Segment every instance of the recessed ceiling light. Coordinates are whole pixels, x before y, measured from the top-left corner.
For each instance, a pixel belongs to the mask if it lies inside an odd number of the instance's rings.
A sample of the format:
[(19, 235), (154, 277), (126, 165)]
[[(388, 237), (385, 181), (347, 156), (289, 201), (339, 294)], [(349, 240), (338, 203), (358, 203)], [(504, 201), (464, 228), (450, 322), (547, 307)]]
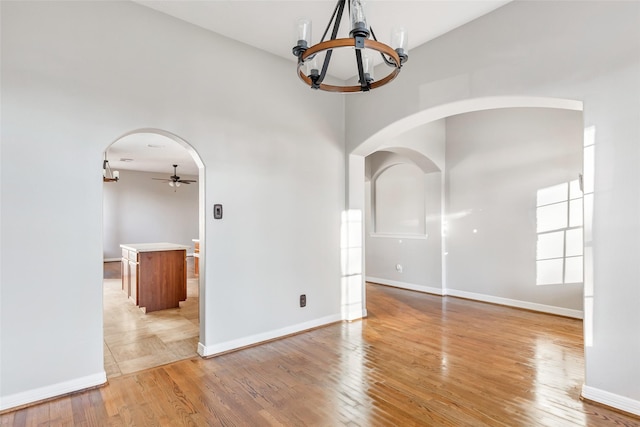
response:
[(158, 144), (148, 144), (147, 146), (150, 148), (164, 148), (164, 145)]

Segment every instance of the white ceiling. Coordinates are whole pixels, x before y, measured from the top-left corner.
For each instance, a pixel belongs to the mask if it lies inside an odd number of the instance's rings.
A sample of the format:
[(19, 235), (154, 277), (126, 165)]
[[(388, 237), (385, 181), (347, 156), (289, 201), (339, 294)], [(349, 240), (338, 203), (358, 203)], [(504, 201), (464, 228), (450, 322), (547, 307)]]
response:
[[(302, 18), (312, 19), (312, 43), (318, 43), (328, 24), (336, 4), (335, 0), (312, 1), (308, 0), (281, 1), (267, 0), (246, 1), (242, 0), (173, 0), (169, 1), (147, 0), (134, 0), (138, 3), (233, 39), (237, 40), (295, 62), (296, 58), (291, 51), (297, 39), (295, 29), (297, 21)], [(507, 3), (512, 0), (391, 0), (370, 0), (365, 3), (367, 22), (373, 28), (379, 41), (388, 43), (392, 27), (405, 27), (409, 36), (409, 52), (414, 48), (451, 30), (483, 15)], [(331, 74), (343, 80), (355, 76), (353, 61), (340, 64), (331, 64)], [(347, 37), (349, 29), (348, 7), (345, 10), (338, 37)], [(376, 54), (377, 61), (382, 62), (381, 58)]]
[[(291, 61), (293, 71), (296, 59), (290, 52), (296, 41), (295, 26), (299, 18), (310, 18), (313, 24), (312, 43), (319, 42), (336, 5), (335, 0), (312, 1), (308, 0), (168, 0), (133, 0), (137, 3), (276, 55)], [(496, 9), (513, 0), (369, 0), (366, 4), (366, 14), (368, 23), (374, 30), (379, 41), (389, 43), (391, 28), (402, 25), (409, 33), (409, 58), (412, 49), (449, 31)], [(185, 149), (176, 142), (160, 135), (144, 134), (138, 137), (130, 136), (111, 146), (108, 153), (112, 168), (159, 172), (172, 172), (172, 164), (180, 164), (178, 170), (184, 174), (197, 175), (197, 166)], [(335, 77), (346, 80), (356, 73), (352, 61), (343, 64), (332, 61), (330, 72)], [(346, 9), (338, 37), (347, 35), (349, 24)], [(121, 163), (119, 158), (132, 158), (133, 162)], [(162, 149), (150, 149), (150, 145), (164, 145)], [(412, 66), (410, 57), (406, 67)]]
[(165, 178), (173, 175), (173, 163), (178, 165), (177, 171), (179, 176), (192, 175), (198, 175), (198, 167), (191, 155), (184, 146), (169, 138), (155, 133), (136, 133), (124, 137), (110, 146), (107, 152), (107, 159), (112, 170), (132, 170), (159, 173), (158, 178)]

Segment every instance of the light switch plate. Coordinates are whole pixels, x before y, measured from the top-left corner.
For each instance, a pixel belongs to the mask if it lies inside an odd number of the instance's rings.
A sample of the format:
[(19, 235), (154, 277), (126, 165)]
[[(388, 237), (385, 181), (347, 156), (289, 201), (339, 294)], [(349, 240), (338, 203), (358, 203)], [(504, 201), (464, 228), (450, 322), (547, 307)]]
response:
[(223, 208), (221, 204), (215, 204), (213, 209), (214, 219), (222, 219), (223, 217)]

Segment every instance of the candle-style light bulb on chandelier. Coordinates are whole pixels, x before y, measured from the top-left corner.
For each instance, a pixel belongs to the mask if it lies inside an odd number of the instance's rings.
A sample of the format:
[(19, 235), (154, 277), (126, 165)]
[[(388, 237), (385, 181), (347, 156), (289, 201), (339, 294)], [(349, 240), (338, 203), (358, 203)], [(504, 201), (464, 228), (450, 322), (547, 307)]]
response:
[[(339, 0), (320, 42), (315, 45), (311, 45), (311, 21), (304, 19), (300, 20), (297, 27), (298, 37), (297, 44), (293, 47), (292, 52), (298, 59), (297, 72), (301, 80), (312, 88), (333, 92), (354, 92), (367, 91), (385, 85), (391, 81), (398, 75), (403, 64), (408, 60), (406, 31), (401, 28), (393, 28), (391, 36), (391, 43), (392, 47), (378, 41), (372, 28), (367, 25), (363, 0), (349, 0), (349, 8), (351, 28), (348, 38), (337, 38), (340, 24), (345, 6), (346, 0)], [(355, 64), (357, 68), (358, 85), (333, 85), (324, 83), (334, 48), (352, 48), (355, 52)], [(382, 56), (383, 62), (394, 70), (379, 80), (374, 79), (373, 69), (374, 65), (373, 56), (378, 53)], [(320, 65), (317, 54), (325, 52), (324, 60)], [(326, 36), (332, 27), (330, 39), (325, 41)]]

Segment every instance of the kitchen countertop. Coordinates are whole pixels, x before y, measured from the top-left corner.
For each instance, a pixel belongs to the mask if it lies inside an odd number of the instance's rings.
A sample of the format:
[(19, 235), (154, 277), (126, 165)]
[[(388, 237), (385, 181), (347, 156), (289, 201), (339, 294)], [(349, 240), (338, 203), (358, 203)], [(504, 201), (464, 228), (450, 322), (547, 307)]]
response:
[(182, 250), (186, 250), (190, 248), (189, 246), (164, 242), (159, 243), (152, 243), (130, 244), (121, 244), (120, 246), (121, 248), (138, 252), (152, 252), (161, 251)]

